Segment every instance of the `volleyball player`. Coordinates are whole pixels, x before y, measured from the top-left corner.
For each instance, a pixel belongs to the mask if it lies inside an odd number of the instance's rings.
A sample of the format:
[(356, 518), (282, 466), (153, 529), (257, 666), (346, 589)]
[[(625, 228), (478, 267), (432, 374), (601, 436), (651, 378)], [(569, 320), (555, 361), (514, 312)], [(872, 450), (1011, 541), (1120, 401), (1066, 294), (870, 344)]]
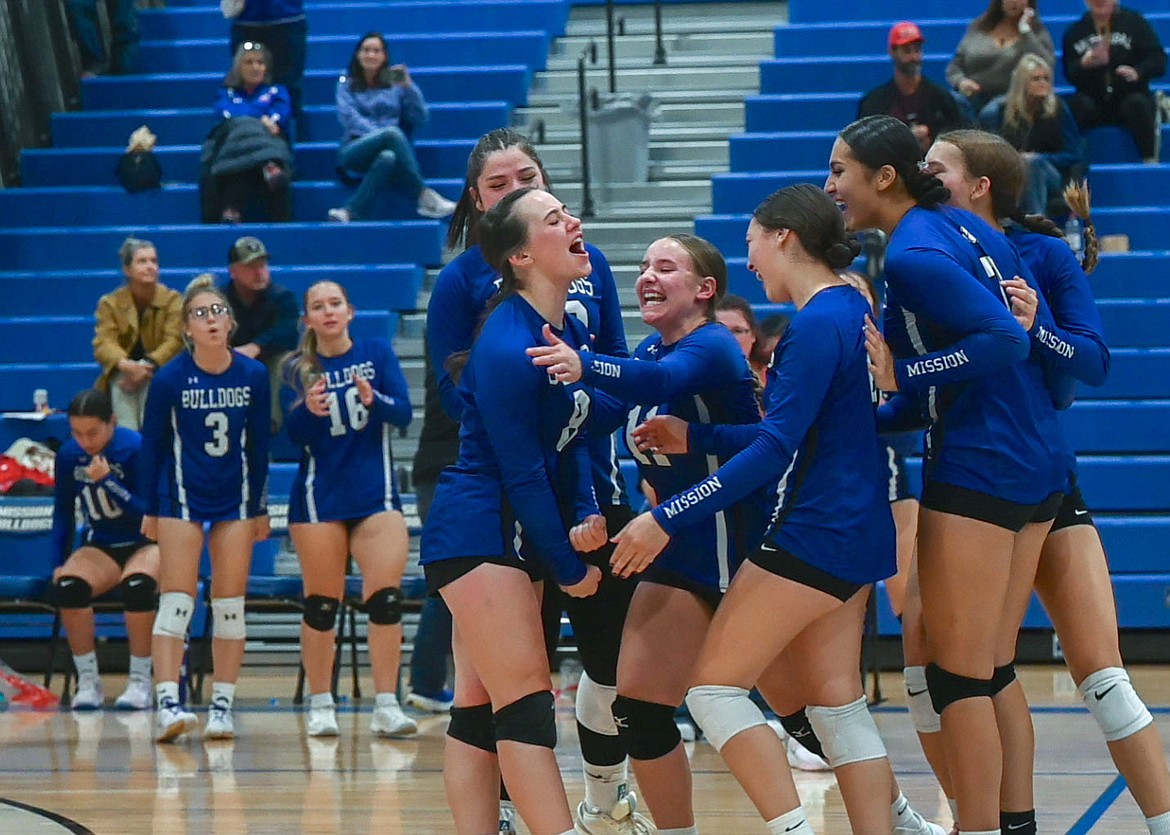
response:
[(290, 501), (290, 532), (300, 560), (305, 584), (304, 614), (301, 630), (302, 655), (311, 694), (307, 733), (311, 736), (335, 736), (339, 733), (331, 689), (335, 650), (335, 619), (344, 591), (348, 557), (352, 553), (362, 572), (364, 608), (369, 618), (369, 642), (376, 701), (370, 727), (377, 735), (391, 737), (417, 733), (417, 724), (403, 713), (396, 696), (402, 637), (401, 579), (409, 553), (409, 536), (401, 509), (391, 443), (392, 428), (408, 426), (412, 413), (407, 384), (389, 341), (382, 339), (354, 339), (348, 331), (355, 312), (343, 287), (334, 281), (321, 281), (309, 287), (304, 296), (304, 333), (298, 353), (289, 362), (285, 400), (291, 402), (286, 423), (291, 440), (303, 449)]
[(854, 832), (891, 831), (893, 824), (889, 802), (892, 784), (884, 745), (868, 711), (858, 671), (867, 586), (894, 571), (894, 528), (884, 490), (874, 411), (876, 400), (866, 366), (864, 323), (869, 308), (863, 297), (836, 274), (857, 255), (834, 204), (817, 188), (802, 184), (777, 191), (757, 209), (747, 232), (749, 267), (762, 278), (769, 301), (792, 301), (798, 310), (778, 347), (769, 374), (764, 422), (758, 426), (690, 426), (689, 448), (699, 451), (741, 450), (714, 474), (667, 499), (618, 533), (612, 569), (623, 576), (647, 569), (675, 534), (765, 487), (776, 490), (766, 540), (739, 569), (707, 633), (686, 699), (690, 711), (743, 787), (773, 833), (810, 833), (780, 741), (747, 692), (785, 652), (797, 668), (811, 721), (837, 774)]
[[(565, 383), (583, 381), (618, 399), (610, 408), (625, 425), (627, 442), (654, 497), (666, 497), (712, 474), (725, 459), (699, 453), (669, 456), (638, 452), (631, 433), (650, 416), (667, 414), (698, 423), (758, 423), (756, 381), (734, 334), (716, 322), (716, 306), (727, 290), (727, 267), (720, 253), (706, 240), (685, 234), (658, 239), (646, 250), (636, 287), (643, 320), (658, 332), (644, 340), (631, 359), (581, 352), (558, 339), (549, 347), (530, 348), (534, 363)], [(762, 535), (763, 508), (745, 504), (692, 525), (674, 539), (637, 585), (623, 632), (613, 712), (643, 794), (661, 833), (695, 833), (690, 767), (673, 714), (685, 695), (704, 632), (746, 548), (745, 541), (753, 527)]]
[[(120, 585), (130, 654), (128, 684), (115, 703), (116, 709), (145, 710), (152, 705), (151, 683), (150, 630), (157, 607), (158, 547), (140, 532), (144, 503), (137, 491), (141, 437), (133, 430), (118, 427), (109, 394), (96, 388), (80, 392), (70, 403), (67, 413), (72, 437), (57, 453), (52, 536), (54, 551), (64, 563), (54, 571), (54, 591), (77, 673), (77, 689), (70, 705), (74, 711), (101, 709), (104, 697), (95, 650), (92, 599)], [(74, 550), (77, 501), (84, 519), (81, 547)]]
[[(450, 374), (442, 370), (449, 356), (468, 348), (486, 306), (502, 284), (497, 270), (487, 263), (479, 245), (478, 219), (510, 192), (527, 186), (548, 190), (549, 182), (537, 152), (524, 136), (508, 129), (498, 129), (482, 136), (469, 158), (465, 187), (452, 219), (448, 247), (466, 244), (468, 248), (442, 270), (432, 293), (427, 316), (427, 341), (444, 409), (452, 419), (461, 419), (463, 407)], [(600, 590), (589, 598), (565, 600), (584, 670), (576, 692), (577, 729), (582, 753), (585, 797), (579, 808), (578, 826), (595, 835), (630, 826), (643, 826), (647, 823), (636, 813), (637, 797), (629, 791), (626, 751), (612, 717), (620, 636), (635, 584), (614, 577), (607, 569), (609, 545), (584, 559), (605, 569)], [(586, 326), (594, 350), (611, 356), (628, 357), (615, 279), (602, 252), (586, 243), (591, 268), (571, 284), (566, 310)], [(594, 488), (609, 531), (619, 530), (630, 518), (629, 500), (618, 463), (614, 438), (598, 432), (591, 437)], [(560, 604), (549, 611), (546, 604), (546, 618), (552, 614), (552, 647), (559, 634)], [(506, 802), (500, 813), (505, 832), (510, 811)]]
[(182, 311), (183, 330), (189, 349), (157, 372), (148, 397), (143, 432), (142, 492), (147, 503), (142, 532), (158, 541), (161, 555), (159, 611), (154, 624), (153, 658), (156, 675), (156, 740), (167, 743), (196, 728), (196, 719), (179, 700), (179, 674), (189, 623), (194, 610), (205, 525), (210, 549), (214, 679), (205, 736), (214, 739), (234, 737), (232, 705), (246, 640), (244, 598), (254, 542), (268, 538), (267, 487), (271, 399), (266, 366), (231, 349), (229, 340), (235, 323), (229, 303), (209, 273), (192, 280), (185, 293)]
[(855, 122), (842, 132), (833, 147), (826, 189), (841, 205), (850, 228), (879, 228), (891, 236), (886, 258), (885, 340), (871, 323), (868, 336), (872, 372), (881, 390), (896, 393), (878, 412), (885, 432), (925, 422), (929, 427), (919, 527), (918, 574), (931, 659), (925, 671), (933, 705), (940, 716), (950, 775), (956, 795), (961, 833), (998, 833), (1002, 754), (992, 697), (1012, 683), (1016, 634), (1043, 542), (1067, 485), (1067, 474), (1055, 459), (1061, 432), (1038, 365), (1027, 362), (1029, 338), (1012, 315), (1001, 279), (1027, 275), (1017, 253), (1000, 234), (972, 214), (938, 206), (948, 195), (939, 180), (923, 170), (921, 151), (908, 127), (892, 117), (873, 116)]
[[(1073, 480), (1042, 549), (1035, 587), (1060, 639), (1065, 660), (1085, 702), (1105, 736), (1111, 754), (1155, 835), (1170, 833), (1170, 774), (1159, 732), (1124, 669), (1117, 637), (1117, 615), (1106, 556), (1091, 514), (1076, 486), (1076, 455), (1070, 445), (1062, 453)], [(970, 210), (998, 229), (1008, 220), (1006, 231), (1035, 278), (1051, 316), (1041, 313), (1037, 292), (1018, 279), (1006, 282), (1018, 318), (1031, 337), (1034, 358), (1044, 368), (1052, 395), (1061, 409), (1070, 405), (1075, 381), (1101, 386), (1111, 364), (1100, 319), (1086, 275), (1054, 223), (1040, 216), (1023, 216), (1016, 207), (1027, 176), (1018, 152), (998, 135), (965, 129), (941, 135), (927, 154), (928, 163), (951, 192), (951, 204)], [(1005, 792), (1031, 792), (1031, 769), (1011, 781), (1005, 772)], [(1003, 825), (1016, 824), (1012, 831), (1035, 831), (1034, 808), (1028, 820), (1009, 821), (1011, 810), (1004, 816)], [(1086, 264), (1095, 262), (1095, 235), (1087, 235)], [(1017, 713), (1028, 709), (1022, 697), (1014, 705)]]
[[(556, 835), (575, 831), (554, 753), (556, 733), (552, 691), (537, 599), (526, 564), (535, 553), (566, 593), (585, 596), (595, 592), (602, 577), (599, 568), (583, 563), (575, 551), (594, 549), (605, 539), (605, 525), (596, 505), (587, 445), (582, 432), (592, 401), (586, 387), (561, 385), (530, 363), (524, 349), (544, 342), (541, 328), (551, 324), (571, 344), (586, 345), (590, 337), (581, 322), (565, 312), (570, 284), (590, 271), (590, 253), (584, 248), (580, 222), (547, 190), (524, 189), (505, 196), (478, 223), (484, 257), (501, 278), (500, 292), (469, 353), (448, 364), (451, 371), (465, 358), (458, 389), (463, 408), (459, 462), (443, 472), (423, 533), (422, 560), (430, 591), (443, 595), (454, 619), (455, 692), (445, 758), (445, 780), (457, 832), (481, 834), (496, 829), (501, 772), (521, 816), (535, 835)], [(513, 540), (517, 521), (534, 547), (531, 554), (520, 554)]]

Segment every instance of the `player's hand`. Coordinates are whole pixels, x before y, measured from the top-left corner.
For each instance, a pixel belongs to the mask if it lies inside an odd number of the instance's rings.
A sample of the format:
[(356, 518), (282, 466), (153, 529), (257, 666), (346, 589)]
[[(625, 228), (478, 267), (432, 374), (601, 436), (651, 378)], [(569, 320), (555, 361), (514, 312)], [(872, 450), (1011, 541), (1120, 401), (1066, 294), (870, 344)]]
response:
[(93, 482), (97, 482), (109, 475), (111, 471), (108, 461), (103, 455), (95, 455), (86, 468), (87, 477)]
[(592, 514), (569, 530), (569, 540), (574, 550), (580, 553), (592, 552), (605, 546), (608, 540), (606, 517), (600, 514)]
[(579, 381), (583, 373), (581, 357), (572, 347), (556, 336), (550, 325), (544, 324), (542, 333), (548, 345), (529, 348), (525, 351), (532, 359), (533, 364), (544, 369), (559, 382), (569, 384)]
[(158, 538), (158, 518), (153, 516), (144, 516), (141, 522), (140, 531), (143, 536), (149, 540), (157, 542)]
[(360, 398), (361, 402), (367, 409), (371, 407), (374, 401), (374, 391), (371, 383), (363, 377), (355, 377), (354, 382)]
[(686, 454), (689, 450), (689, 426), (687, 422), (673, 415), (656, 415), (633, 429), (632, 437), (639, 452), (654, 454)]
[(646, 569), (668, 544), (671, 539), (649, 511), (639, 515), (632, 520), (611, 540), (617, 544), (610, 561), (611, 569), (616, 576), (627, 578)]
[(578, 583), (568, 586), (562, 585), (561, 588), (565, 593), (574, 598), (583, 598), (591, 596), (596, 593), (602, 578), (601, 570), (597, 567), (592, 565), (586, 565), (586, 576)]
[(1137, 71), (1134, 67), (1127, 65), (1119, 65), (1116, 69), (1117, 76), (1130, 83), (1136, 83), (1139, 79), (1139, 75)]
[(327, 417), (329, 413), (329, 397), (326, 380), (323, 376), (315, 382), (305, 393), (305, 405), (311, 414), (320, 417)]
[(1038, 307), (1038, 294), (1025, 280), (1018, 277), (1001, 282), (1011, 301), (1011, 308), (1013, 315), (1026, 332), (1030, 333), (1035, 323), (1035, 318)]
[(269, 538), (270, 534), (270, 517), (267, 514), (253, 518), (253, 533), (255, 542), (260, 542)]
[(867, 314), (865, 322), (866, 348), (869, 358), (869, 370), (879, 390), (883, 392), (896, 392), (898, 389), (893, 356), (883, 336), (872, 319)]

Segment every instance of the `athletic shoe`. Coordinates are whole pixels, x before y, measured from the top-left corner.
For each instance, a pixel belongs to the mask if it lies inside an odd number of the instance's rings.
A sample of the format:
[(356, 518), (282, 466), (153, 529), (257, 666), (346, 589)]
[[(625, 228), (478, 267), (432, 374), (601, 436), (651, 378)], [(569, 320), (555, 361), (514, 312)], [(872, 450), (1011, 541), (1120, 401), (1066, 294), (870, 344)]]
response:
[(371, 720), (370, 731), (382, 737), (398, 737), (414, 735), (418, 730), (417, 724), (403, 712), (397, 701), (375, 707)]
[(790, 767), (807, 772), (827, 772), (832, 771), (831, 765), (823, 758), (810, 751), (789, 735), (786, 744), (787, 757)]
[(915, 811), (911, 810), (914, 817), (914, 820), (903, 825), (895, 826), (893, 830), (893, 835), (949, 835), (949, 830), (935, 823), (928, 821)]
[(166, 698), (157, 708), (156, 721), (156, 742), (170, 742), (198, 727), (196, 716), (179, 703)]
[(71, 703), (71, 710), (78, 711), (99, 710), (103, 707), (104, 697), (103, 687), (100, 678), (93, 676), (84, 676), (78, 678), (77, 689)]
[(456, 203), (445, 198), (433, 189), (425, 188), (419, 194), (416, 210), (419, 215), (427, 218), (438, 219), (447, 217), (453, 214), (456, 207)]
[(151, 683), (149, 679), (133, 676), (128, 679), (126, 690), (116, 699), (115, 706), (116, 710), (131, 711), (137, 711), (148, 710), (152, 705)]
[(349, 223), (352, 219), (350, 212), (344, 208), (333, 208), (328, 210), (327, 215), (329, 220), (340, 223)]
[(231, 739), (235, 738), (232, 707), (225, 697), (221, 696), (210, 703), (208, 710), (208, 720), (204, 730), (204, 738), (209, 739)]
[(499, 835), (516, 835), (517, 831), (516, 826), (516, 820), (517, 814), (513, 801), (500, 801), (499, 822), (499, 826), (498, 831)]
[(336, 718), (335, 707), (330, 705), (319, 707), (310, 708), (307, 724), (307, 734), (311, 737), (334, 737), (339, 736), (339, 728)]
[(591, 812), (583, 801), (578, 805), (576, 815), (576, 829), (585, 835), (654, 835), (657, 831), (647, 818), (637, 812), (637, 799), (635, 793), (629, 792), (608, 812)]
[(438, 714), (449, 713), (453, 704), (454, 695), (452, 690), (444, 689), (437, 694), (429, 696), (418, 692), (411, 692), (404, 699), (406, 705), (424, 712)]

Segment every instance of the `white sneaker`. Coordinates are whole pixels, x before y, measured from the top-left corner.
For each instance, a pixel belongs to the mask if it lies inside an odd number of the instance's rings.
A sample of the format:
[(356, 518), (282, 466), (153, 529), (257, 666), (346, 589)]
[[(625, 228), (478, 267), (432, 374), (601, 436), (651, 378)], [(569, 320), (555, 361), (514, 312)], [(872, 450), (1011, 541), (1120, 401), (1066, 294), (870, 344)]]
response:
[(584, 800), (578, 805), (576, 813), (576, 829), (585, 835), (653, 835), (658, 831), (646, 817), (637, 812), (637, 799), (635, 793), (629, 792), (617, 802), (609, 812), (594, 812), (588, 809)]
[(427, 218), (438, 219), (450, 216), (456, 208), (456, 203), (444, 197), (434, 190), (429, 188), (424, 188), (419, 195), (416, 211), (420, 215)]
[(406, 715), (396, 701), (375, 708), (371, 719), (370, 731), (382, 737), (397, 737), (415, 735), (419, 729), (415, 721)]
[(351, 222), (352, 218), (351, 214), (345, 207), (329, 209), (327, 213), (329, 220), (340, 223), (347, 223)]
[(517, 813), (513, 802), (501, 800), (499, 814), (499, 826), (498, 831), (499, 835), (516, 835), (517, 831), (516, 826), (516, 821)]
[(453, 704), (453, 693), (449, 690), (443, 690), (436, 696), (428, 696), (414, 692), (409, 693), (404, 700), (405, 704), (424, 712), (438, 714), (449, 713)]
[(209, 739), (233, 739), (235, 735), (232, 708), (225, 698), (221, 697), (217, 699), (213, 699), (208, 708), (208, 720), (204, 730), (204, 738)]
[(949, 831), (940, 825), (927, 820), (915, 810), (909, 809), (913, 819), (901, 825), (895, 825), (891, 835), (948, 835)]
[(339, 727), (337, 722), (335, 709), (333, 705), (310, 708), (307, 724), (307, 734), (311, 737), (334, 737), (339, 736)]
[(171, 742), (184, 734), (193, 730), (197, 727), (197, 720), (194, 714), (177, 702), (167, 699), (158, 706), (156, 717), (156, 742)]
[(83, 676), (78, 679), (76, 692), (71, 703), (71, 709), (76, 711), (102, 710), (104, 699), (104, 692), (100, 677), (93, 676)]
[(126, 688), (115, 702), (115, 709), (126, 711), (137, 711), (148, 710), (152, 704), (151, 681), (133, 675), (128, 681)]
[(787, 758), (791, 768), (808, 772), (832, 772), (832, 767), (826, 760), (807, 749), (792, 737), (788, 736), (786, 743)]

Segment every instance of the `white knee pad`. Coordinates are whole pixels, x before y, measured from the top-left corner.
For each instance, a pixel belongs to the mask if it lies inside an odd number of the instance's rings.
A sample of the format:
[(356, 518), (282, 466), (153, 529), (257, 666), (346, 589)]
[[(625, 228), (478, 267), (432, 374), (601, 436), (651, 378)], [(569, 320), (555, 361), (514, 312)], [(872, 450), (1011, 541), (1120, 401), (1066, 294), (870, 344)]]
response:
[(222, 639), (237, 640), (244, 640), (246, 636), (244, 598), (239, 596), (230, 598), (213, 598), (211, 603), (214, 623), (213, 632), (213, 637)]
[(613, 715), (612, 709), (616, 694), (616, 686), (603, 686), (590, 679), (586, 672), (582, 671), (578, 686), (575, 707), (576, 719), (586, 729), (605, 736), (618, 736), (618, 731)]
[(862, 696), (850, 703), (836, 707), (808, 706), (806, 710), (810, 723), (821, 741), (827, 761), (835, 768), (853, 763), (885, 758), (887, 753), (879, 732), (868, 709), (866, 698)]
[(941, 732), (941, 717), (934, 709), (931, 699), (926, 679), (925, 666), (906, 666), (904, 670), (904, 678), (909, 712), (916, 730), (920, 734), (929, 734)]
[(715, 685), (704, 685), (690, 688), (686, 697), (686, 703), (692, 716), (712, 745), (719, 751), (732, 738), (742, 732), (767, 723), (763, 713), (749, 698), (749, 691), (739, 687)]
[(1098, 723), (1107, 742), (1119, 741), (1137, 733), (1153, 721), (1153, 717), (1134, 689), (1127, 673), (1123, 668), (1105, 668), (1088, 675), (1078, 688), (1090, 712)]
[(191, 595), (181, 592), (165, 592), (160, 595), (158, 609), (152, 631), (153, 635), (176, 638), (182, 640), (186, 638), (188, 627), (194, 611), (194, 599)]

